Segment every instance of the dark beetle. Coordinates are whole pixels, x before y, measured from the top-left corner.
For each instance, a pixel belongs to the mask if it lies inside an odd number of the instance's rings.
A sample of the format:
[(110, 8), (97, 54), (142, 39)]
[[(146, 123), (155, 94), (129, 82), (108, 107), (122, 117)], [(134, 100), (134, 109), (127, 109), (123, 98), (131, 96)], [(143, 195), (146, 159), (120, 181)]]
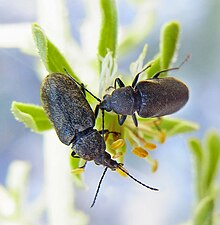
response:
[(44, 80), (41, 87), (41, 98), (43, 107), (50, 120), (53, 124), (60, 141), (66, 145), (72, 144), (73, 155), (76, 153), (80, 157), (87, 161), (95, 160), (93, 161), (99, 165), (103, 165), (113, 170), (114, 170), (120, 166), (116, 161), (112, 160), (110, 155), (105, 151), (106, 147), (105, 143), (100, 133), (94, 128), (95, 124), (95, 116), (92, 110), (83, 93), (78, 86), (71, 77), (60, 73), (54, 73), (47, 76)]
[[(104, 127), (102, 129), (101, 133), (95, 129), (94, 130), (95, 122), (95, 115), (85, 97), (85, 90), (80, 91), (79, 85), (83, 88), (84, 86), (76, 81), (70, 76), (59, 73), (54, 73), (47, 76), (44, 80), (41, 87), (41, 98), (43, 107), (50, 120), (53, 124), (60, 141), (66, 145), (72, 144), (73, 158), (76, 154), (81, 158), (87, 161), (93, 160), (97, 165), (102, 165), (106, 167), (102, 176), (94, 199), (91, 208), (94, 204), (102, 181), (108, 167), (112, 170), (119, 169), (125, 173), (131, 178), (140, 184), (152, 190), (158, 190), (158, 189), (147, 186), (132, 176), (123, 168), (121, 163), (118, 163), (114, 160), (112, 160), (110, 154), (105, 151), (106, 147), (104, 139)], [(102, 109), (103, 114), (103, 127), (104, 126), (104, 112)]]
[[(138, 82), (139, 75), (145, 70), (151, 66), (149, 66), (139, 73), (136, 76), (131, 86), (125, 86), (120, 78), (116, 78), (114, 84), (114, 91), (110, 94), (105, 95), (99, 106), (100, 109), (108, 111), (113, 111), (118, 114), (118, 120), (120, 125), (122, 125), (126, 119), (127, 115), (132, 115), (133, 120), (136, 126), (138, 126), (137, 118), (136, 117), (135, 112), (137, 112), (139, 116), (145, 118), (156, 117), (160, 117), (166, 115), (172, 114), (180, 109), (185, 105), (188, 100), (189, 96), (189, 92), (187, 86), (181, 81), (172, 77), (158, 78), (158, 77), (162, 72), (166, 72), (170, 70), (179, 69), (180, 67), (188, 58), (178, 67), (160, 71), (153, 76), (153, 78)], [(119, 88), (117, 90), (115, 85), (118, 84)]]

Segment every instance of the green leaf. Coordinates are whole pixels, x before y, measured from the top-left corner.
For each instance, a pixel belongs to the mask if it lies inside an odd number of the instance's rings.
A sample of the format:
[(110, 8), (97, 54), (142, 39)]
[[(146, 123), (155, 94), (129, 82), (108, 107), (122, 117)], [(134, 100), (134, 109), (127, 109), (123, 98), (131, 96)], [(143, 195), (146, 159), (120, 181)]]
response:
[(42, 107), (36, 105), (17, 102), (13, 101), (11, 106), (11, 110), (15, 118), (19, 121), (24, 123), (26, 127), (31, 129), (32, 131), (36, 132), (40, 132), (48, 130), (52, 128), (53, 128), (49, 120)]
[[(177, 46), (178, 43), (180, 26), (178, 22), (173, 21), (168, 23), (164, 25), (161, 32), (160, 47), (160, 53), (152, 60), (147, 64), (149, 64), (153, 65), (149, 68), (147, 72), (148, 78), (151, 78), (157, 72), (163, 69), (165, 69), (169, 68), (171, 62), (174, 56)], [(165, 73), (164, 73), (160, 75), (165, 77), (166, 73)]]
[(167, 136), (171, 136), (176, 135), (182, 133), (186, 133), (194, 131), (198, 129), (199, 128), (197, 124), (189, 121), (182, 120), (169, 117), (163, 117), (159, 126), (163, 131), (163, 129), (166, 130), (167, 134)]
[(113, 54), (114, 57), (116, 52), (117, 32), (117, 12), (115, 0), (100, 0), (100, 4), (102, 13), (102, 21), (100, 35), (99, 43), (98, 48), (98, 52), (100, 56), (105, 57), (106, 54), (109, 49)]
[(206, 150), (204, 153), (206, 160), (204, 166), (205, 169), (204, 174), (204, 184), (203, 182), (204, 187), (207, 189), (206, 191), (212, 190), (213, 189), (213, 185), (215, 180), (218, 169), (220, 156), (220, 139), (219, 135), (216, 132), (212, 131), (207, 134), (206, 141)]
[(69, 74), (79, 81), (78, 77), (76, 75), (73, 71), (64, 57), (60, 52), (55, 46), (47, 37), (40, 26), (38, 24), (34, 23), (32, 26), (32, 31), (35, 43), (39, 53), (41, 59), (48, 72), (52, 73), (55, 72), (59, 72), (64, 73), (64, 67), (69, 73)]
[(202, 146), (200, 141), (199, 140), (195, 138), (191, 138), (190, 140), (189, 138), (189, 146), (194, 158), (195, 177), (195, 181), (197, 198), (199, 201), (203, 195), (203, 191), (204, 187), (202, 185), (203, 182), (200, 181), (202, 181), (203, 171), (203, 163), (204, 159)]
[(196, 209), (194, 217), (194, 225), (212, 225), (213, 223), (213, 219), (214, 201), (214, 196), (212, 195), (206, 197), (201, 200), (196, 208)]
[(161, 62), (161, 69), (165, 69), (169, 68), (169, 66), (172, 60), (177, 47), (179, 37), (179, 33), (180, 27), (179, 23), (175, 21), (173, 21), (164, 25), (161, 34), (161, 39), (160, 48), (161, 58), (160, 56)]

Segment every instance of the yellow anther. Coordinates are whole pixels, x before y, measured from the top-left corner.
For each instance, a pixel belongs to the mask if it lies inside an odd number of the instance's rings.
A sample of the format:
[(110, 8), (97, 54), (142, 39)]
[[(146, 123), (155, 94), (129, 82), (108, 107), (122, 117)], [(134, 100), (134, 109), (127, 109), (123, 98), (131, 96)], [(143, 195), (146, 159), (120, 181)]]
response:
[[(117, 173), (121, 176), (126, 177), (127, 177), (127, 174), (120, 169), (121, 168), (116, 168)], [(128, 171), (124, 168), (123, 166), (123, 170)]]
[(144, 144), (144, 147), (150, 150), (152, 150), (156, 149), (157, 146), (153, 143), (147, 142)]
[(116, 159), (122, 156), (124, 154), (121, 152), (117, 152), (116, 154), (111, 157), (114, 159)]
[(166, 132), (165, 131), (161, 131), (159, 135), (159, 141), (162, 145), (165, 141), (166, 139)]
[(80, 174), (84, 172), (84, 168), (78, 168), (71, 170), (71, 173), (76, 174), (74, 175)]
[(124, 146), (125, 142), (123, 139), (119, 139), (115, 141), (110, 145), (110, 148), (114, 150), (115, 150), (119, 148)]
[(151, 168), (152, 172), (156, 172), (158, 168), (158, 161), (157, 160), (153, 160), (152, 163), (152, 167)]
[(148, 156), (148, 152), (146, 150), (139, 146), (135, 147), (132, 151), (132, 153), (133, 153), (138, 156), (142, 158), (144, 158)]

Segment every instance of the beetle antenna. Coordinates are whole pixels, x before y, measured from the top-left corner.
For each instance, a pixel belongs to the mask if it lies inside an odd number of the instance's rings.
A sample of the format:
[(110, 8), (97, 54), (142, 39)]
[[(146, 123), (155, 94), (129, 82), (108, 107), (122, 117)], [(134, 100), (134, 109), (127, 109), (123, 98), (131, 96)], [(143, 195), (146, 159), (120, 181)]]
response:
[(138, 180), (129, 173), (119, 164), (118, 169), (119, 169), (127, 175), (136, 182), (145, 187), (154, 191), (159, 191), (159, 189), (152, 187), (149, 186), (145, 184)]
[(105, 167), (105, 168), (102, 175), (97, 188), (95, 196), (92, 203), (90, 207), (91, 209), (93, 207), (95, 203), (100, 189), (101, 185), (102, 182), (105, 175), (107, 171), (108, 167)]
[(183, 64), (184, 64), (191, 58), (191, 54), (188, 54), (182, 63), (177, 67), (170, 68), (162, 70), (156, 73), (152, 78), (153, 79), (154, 79), (158, 78), (161, 73), (168, 72), (168, 71), (177, 70), (181, 68)]
[(68, 72), (66, 68), (63, 68), (66, 73), (69, 77), (69, 78), (79, 85), (81, 88), (87, 92), (94, 98), (101, 103), (102, 102), (101, 99), (100, 99), (97, 97), (91, 92), (87, 89), (85, 88), (84, 84), (79, 82), (72, 77)]
[(136, 85), (139, 78), (139, 75), (145, 71), (152, 66), (150, 65), (147, 66), (139, 72), (137, 73), (132, 83), (132, 84), (133, 89)]

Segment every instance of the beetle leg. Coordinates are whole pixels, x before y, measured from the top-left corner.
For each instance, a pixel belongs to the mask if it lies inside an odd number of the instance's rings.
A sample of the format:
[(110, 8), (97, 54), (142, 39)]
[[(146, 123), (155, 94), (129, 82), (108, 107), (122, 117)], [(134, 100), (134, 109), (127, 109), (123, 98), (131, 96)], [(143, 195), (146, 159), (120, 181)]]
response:
[(72, 157), (75, 158), (79, 158), (81, 157), (77, 156), (75, 151), (74, 150), (71, 154)]
[(120, 88), (122, 87), (126, 87), (125, 86), (121, 79), (120, 78), (116, 78), (114, 82), (114, 89), (116, 89), (116, 85), (117, 83)]
[(119, 132), (114, 131), (110, 131), (107, 129), (103, 130), (105, 131), (99, 130), (101, 131), (97, 131), (101, 134), (103, 133), (107, 136), (105, 136), (105, 140), (109, 139), (108, 138), (108, 135), (111, 134), (113, 134), (117, 136), (120, 136), (122, 134)]
[(98, 106), (97, 104), (94, 112), (95, 118), (96, 119), (97, 118), (100, 108), (100, 107), (99, 103)]
[(121, 115), (121, 118), (120, 115), (118, 115), (118, 121), (119, 125), (123, 125), (124, 121), (125, 121), (127, 116), (125, 115)]
[[(104, 134), (112, 134), (110, 133), (117, 135), (122, 134), (120, 132), (112, 131), (107, 130), (109, 129), (105, 129), (104, 132)], [(101, 130), (97, 132), (101, 133), (99, 134), (102, 134), (102, 130)]]
[(105, 135), (104, 140), (106, 141), (108, 138), (109, 134), (111, 134), (111, 133), (118, 136), (122, 134), (121, 133), (113, 131), (110, 131), (107, 129), (98, 131), (101, 135), (104, 134)]
[(81, 90), (85, 97), (86, 97), (86, 89), (84, 84), (82, 82), (81, 84), (80, 87), (81, 85)]
[(138, 127), (138, 123), (135, 113), (133, 113), (132, 116), (132, 118), (136, 127)]

